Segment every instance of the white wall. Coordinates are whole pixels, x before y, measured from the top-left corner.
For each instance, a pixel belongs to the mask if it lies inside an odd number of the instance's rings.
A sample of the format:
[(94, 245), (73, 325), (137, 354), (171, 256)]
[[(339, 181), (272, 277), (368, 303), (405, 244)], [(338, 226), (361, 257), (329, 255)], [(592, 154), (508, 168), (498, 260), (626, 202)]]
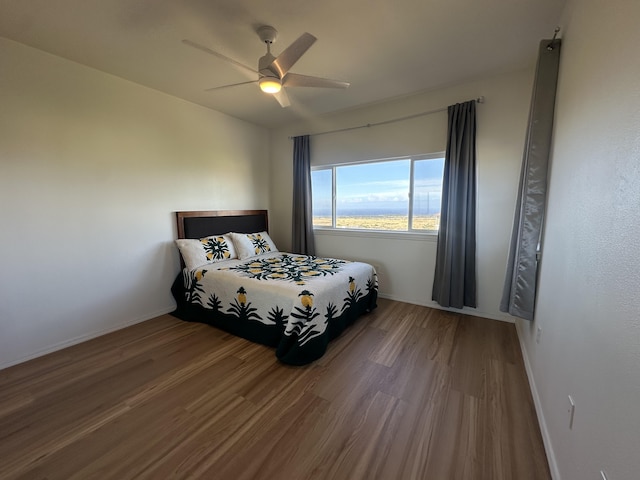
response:
[[(533, 325), (520, 320), (517, 324), (535, 393), (556, 479), (570, 480), (601, 479), (599, 471), (604, 470), (609, 480), (632, 480), (640, 478), (640, 67), (638, 60), (640, 4), (637, 0), (580, 0), (567, 7), (560, 72), (548, 207), (536, 316)], [(568, 395), (572, 395), (576, 405), (573, 429), (569, 430)], [(540, 344), (534, 343), (537, 326), (542, 328)]]
[[(485, 95), (486, 103), (478, 105), (478, 215), (477, 248), (479, 301), (477, 309), (464, 309), (469, 312), (492, 318), (511, 319), (499, 311), (499, 307), (522, 154), (533, 74), (532, 69), (497, 76), (390, 101), (325, 117), (313, 122), (301, 123), (271, 132), (272, 192), (271, 205), (273, 213), (271, 223), (277, 244), (290, 246), (292, 183), (292, 143), (289, 136), (373, 123), (432, 110)], [(335, 234), (316, 233), (317, 254), (367, 261), (377, 266), (380, 274), (380, 294), (386, 297), (417, 304), (432, 305), (431, 296), (436, 249), (435, 236), (403, 237), (339, 232)], [(446, 147), (447, 111), (387, 125), (311, 138), (313, 165), (445, 151)], [(538, 46), (532, 45), (532, 58)]]
[(174, 304), (169, 289), (179, 267), (177, 253), (171, 241), (175, 238), (174, 215), (175, 210), (268, 208), (268, 167), (264, 157), (268, 142), (267, 130), (5, 39), (0, 39), (0, 264), (0, 368), (43, 353), (172, 310)]

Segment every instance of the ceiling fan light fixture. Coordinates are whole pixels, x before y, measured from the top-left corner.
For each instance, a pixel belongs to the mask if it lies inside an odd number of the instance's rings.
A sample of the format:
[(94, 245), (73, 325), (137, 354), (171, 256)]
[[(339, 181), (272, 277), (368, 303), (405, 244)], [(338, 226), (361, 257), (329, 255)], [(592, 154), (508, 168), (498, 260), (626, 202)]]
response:
[(273, 77), (266, 76), (259, 79), (259, 84), (260, 88), (263, 92), (272, 94), (277, 93), (281, 90), (282, 86), (280, 79)]

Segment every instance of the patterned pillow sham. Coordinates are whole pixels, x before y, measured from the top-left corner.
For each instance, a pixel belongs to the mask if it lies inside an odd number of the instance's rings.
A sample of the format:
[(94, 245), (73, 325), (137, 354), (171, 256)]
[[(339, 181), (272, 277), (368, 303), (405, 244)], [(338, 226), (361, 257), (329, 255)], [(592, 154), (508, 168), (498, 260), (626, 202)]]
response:
[(175, 241), (179, 249), (187, 269), (192, 270), (200, 266), (236, 258), (237, 256), (232, 239), (228, 234), (223, 235), (216, 235), (207, 237), (200, 239), (179, 239)]
[(278, 252), (278, 250), (274, 243), (266, 231), (265, 231), (248, 234), (234, 233), (230, 234), (237, 252), (238, 258), (242, 260), (265, 253), (274, 252)]

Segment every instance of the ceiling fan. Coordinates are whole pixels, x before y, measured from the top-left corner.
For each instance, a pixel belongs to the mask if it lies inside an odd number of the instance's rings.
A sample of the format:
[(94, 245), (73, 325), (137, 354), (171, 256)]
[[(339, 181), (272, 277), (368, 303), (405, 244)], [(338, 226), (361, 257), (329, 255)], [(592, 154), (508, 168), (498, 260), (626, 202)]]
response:
[(186, 39), (181, 41), (185, 44), (220, 58), (255, 74), (258, 78), (254, 80), (210, 88), (205, 90), (210, 91), (242, 85), (257, 83), (262, 91), (273, 95), (282, 107), (288, 107), (290, 102), (284, 88), (297, 87), (347, 88), (350, 84), (346, 82), (292, 73), (288, 71), (316, 41), (316, 37), (308, 33), (304, 33), (276, 57), (271, 52), (271, 45), (275, 42), (277, 35), (277, 30), (270, 26), (261, 26), (256, 31), (261, 41), (265, 43), (267, 48), (267, 53), (259, 59), (257, 71), (252, 68), (207, 47)]

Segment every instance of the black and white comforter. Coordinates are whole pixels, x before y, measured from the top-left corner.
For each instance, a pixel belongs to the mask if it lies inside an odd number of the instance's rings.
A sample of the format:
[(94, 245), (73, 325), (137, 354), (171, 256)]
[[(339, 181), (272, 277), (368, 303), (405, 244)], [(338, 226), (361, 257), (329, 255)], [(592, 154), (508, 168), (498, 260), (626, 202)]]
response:
[(264, 254), (245, 260), (231, 260), (208, 265), (190, 271), (186, 269), (177, 277), (172, 290), (179, 307), (173, 314), (185, 320), (206, 322), (249, 340), (275, 347), (277, 357), (285, 363), (300, 365), (308, 363), (322, 356), (329, 342), (360, 315), (376, 307), (377, 293), (377, 279), (375, 269), (370, 265), (364, 263), (276, 252)]

